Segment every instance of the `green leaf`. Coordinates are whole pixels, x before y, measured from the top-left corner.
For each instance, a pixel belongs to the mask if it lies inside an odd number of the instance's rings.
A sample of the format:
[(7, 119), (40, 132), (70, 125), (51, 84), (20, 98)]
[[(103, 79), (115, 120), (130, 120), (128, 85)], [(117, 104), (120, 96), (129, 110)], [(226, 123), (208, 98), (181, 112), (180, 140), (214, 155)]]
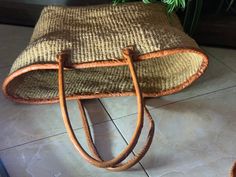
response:
[(141, 0), (146, 4), (151, 3), (158, 2), (158, 0)]
[(142, 1), (146, 4), (151, 3), (149, 0), (144, 0)]
[(130, 1), (128, 0), (112, 0), (113, 4), (115, 4), (115, 5), (119, 3), (122, 3)]
[[(185, 0), (161, 0), (162, 2), (166, 4), (168, 13), (172, 13), (174, 11), (178, 10), (180, 8), (185, 8)], [(112, 0), (113, 4), (115, 4), (127, 2), (134, 1), (132, 0)], [(157, 2), (159, 0), (142, 0), (145, 4)]]
[(185, 0), (162, 0), (162, 2), (166, 4), (168, 13), (170, 13), (179, 9), (180, 8), (185, 8)]
[(186, 4), (185, 5), (185, 0), (181, 0), (183, 1), (180, 1), (180, 6), (181, 4), (182, 8), (185, 8)]

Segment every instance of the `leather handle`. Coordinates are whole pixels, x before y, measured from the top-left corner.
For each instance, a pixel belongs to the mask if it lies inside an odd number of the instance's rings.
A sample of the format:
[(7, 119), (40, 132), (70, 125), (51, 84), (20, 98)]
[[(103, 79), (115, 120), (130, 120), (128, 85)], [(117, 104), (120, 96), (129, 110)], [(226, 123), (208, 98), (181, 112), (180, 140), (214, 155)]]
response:
[[(95, 158), (90, 156), (83, 148), (78, 141), (73, 131), (71, 123), (69, 118), (68, 113), (66, 102), (64, 87), (64, 62), (67, 56), (66, 54), (61, 54), (57, 56), (58, 61), (59, 65), (58, 73), (59, 91), (59, 100), (63, 119), (66, 129), (70, 139), (75, 147), (80, 153), (84, 159), (85, 159), (90, 163), (98, 167), (104, 168), (113, 167), (114, 167), (121, 162), (132, 152), (138, 141), (143, 125), (143, 119), (144, 107), (142, 95), (138, 82), (132, 59), (133, 55), (133, 51), (127, 48), (123, 50), (124, 59), (125, 58), (129, 67), (135, 91), (137, 98), (138, 110), (138, 114), (136, 128), (134, 133), (129, 144), (127, 146), (119, 155), (111, 160), (106, 161), (102, 161), (97, 155)], [(143, 150), (141, 151), (141, 155), (138, 155), (132, 165), (129, 162), (129, 165), (126, 164), (126, 169), (138, 162), (144, 155), (147, 151), (147, 150), (150, 146), (152, 140), (153, 134), (154, 133), (151, 133), (147, 144)], [(151, 121), (152, 126), (151, 127), (152, 132), (154, 132), (154, 126), (153, 121)]]
[(230, 174), (230, 177), (236, 177), (236, 161), (235, 161), (233, 166), (232, 167)]
[[(144, 155), (145, 155), (149, 148), (152, 142), (154, 134), (154, 122), (147, 108), (145, 107), (144, 106), (144, 110), (147, 118), (149, 122), (149, 130), (146, 142), (144, 144), (143, 148), (132, 158), (126, 162), (117, 164), (115, 166), (111, 167), (107, 167), (106, 169), (112, 171), (122, 171), (127, 169), (131, 167), (140, 161)], [(78, 100), (78, 105), (81, 113), (82, 123), (83, 121), (83, 126), (86, 136), (87, 143), (90, 150), (95, 158), (101, 161), (103, 161), (94, 144), (92, 138), (90, 130), (86, 116), (84, 109), (80, 100)]]

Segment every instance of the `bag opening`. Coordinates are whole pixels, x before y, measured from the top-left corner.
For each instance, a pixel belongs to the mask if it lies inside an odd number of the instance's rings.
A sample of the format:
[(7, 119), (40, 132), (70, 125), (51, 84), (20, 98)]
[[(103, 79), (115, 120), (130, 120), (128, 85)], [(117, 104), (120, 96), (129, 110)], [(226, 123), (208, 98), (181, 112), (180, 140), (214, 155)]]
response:
[[(191, 82), (200, 76), (207, 65), (207, 61), (206, 56), (201, 53), (193, 52), (188, 51), (169, 55), (142, 61), (140, 62), (135, 62), (135, 66), (141, 88), (145, 96), (157, 96), (172, 93), (180, 90), (191, 84)], [(93, 98), (106, 97), (118, 95), (132, 95), (133, 91), (133, 87), (128, 68), (127, 66), (111, 66), (107, 67), (97, 67), (78, 69), (70, 69), (65, 71), (65, 92), (67, 97), (71, 99), (80, 97), (81, 98)], [(39, 68), (36, 70), (30, 70), (13, 78), (12, 80), (5, 84), (5, 93), (12, 96), (16, 101), (33, 103), (38, 102), (40, 103), (56, 101), (58, 98), (58, 90), (57, 69), (47, 69)]]

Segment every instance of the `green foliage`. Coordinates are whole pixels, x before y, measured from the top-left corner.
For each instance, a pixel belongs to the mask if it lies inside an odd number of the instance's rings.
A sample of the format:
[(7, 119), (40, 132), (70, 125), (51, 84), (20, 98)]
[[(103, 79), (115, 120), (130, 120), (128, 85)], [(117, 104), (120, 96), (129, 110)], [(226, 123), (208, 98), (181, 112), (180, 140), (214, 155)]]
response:
[[(177, 9), (181, 8), (185, 8), (185, 0), (162, 0), (162, 2), (166, 4), (168, 13), (170, 13), (177, 10)], [(133, 0), (113, 0), (113, 3), (116, 4), (121, 3), (135, 1)], [(157, 0), (142, 0), (143, 2), (147, 4), (149, 3), (153, 3), (159, 1)]]
[(174, 11), (175, 11), (180, 8), (184, 9), (185, 7), (185, 0), (163, 0), (161, 1), (167, 5), (167, 9), (168, 13), (170, 13)]

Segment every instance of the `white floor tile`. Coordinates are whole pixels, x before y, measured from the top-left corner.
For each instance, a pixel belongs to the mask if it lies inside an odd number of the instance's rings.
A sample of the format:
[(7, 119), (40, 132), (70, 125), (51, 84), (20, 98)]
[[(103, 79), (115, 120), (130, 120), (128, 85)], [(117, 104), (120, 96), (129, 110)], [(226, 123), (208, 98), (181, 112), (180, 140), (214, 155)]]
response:
[[(236, 159), (236, 111), (235, 107), (236, 95), (236, 87), (224, 90), (173, 104), (152, 110), (151, 113), (154, 119), (156, 127), (155, 136), (150, 150), (141, 162), (149, 175), (152, 177), (186, 177), (190, 176), (199, 177), (199, 176), (214, 177), (228, 176), (229, 171), (233, 163)], [(114, 120), (115, 123), (123, 135), (128, 140), (130, 139), (136, 124), (136, 115), (133, 115)], [(144, 143), (145, 137), (143, 136), (140, 141), (141, 146)], [(144, 132), (147, 132), (147, 125), (145, 125)]]
[[(128, 171), (122, 172), (113, 172), (113, 173), (103, 169), (99, 169), (87, 163), (79, 154), (74, 148), (70, 142), (66, 134), (63, 135), (55, 136), (54, 137), (13, 148), (6, 150), (0, 152), (0, 156), (5, 167), (11, 177), (81, 177), (88, 177), (93, 176), (106, 177), (110, 176), (119, 177), (145, 177), (146, 175), (139, 164), (138, 164)], [(98, 149), (102, 155), (105, 159), (109, 159), (113, 156), (119, 154), (123, 149), (126, 145), (118, 132), (112, 122), (108, 122), (97, 125), (93, 128), (95, 135), (96, 145)], [(84, 135), (81, 130), (77, 131), (77, 136), (80, 141), (82, 141), (83, 146), (85, 144)]]
[(204, 50), (208, 53), (213, 56), (218, 60), (225, 64), (227, 66), (232, 69), (232, 71), (236, 72), (236, 50), (234, 49), (219, 48), (211, 47), (203, 47)]
[[(16, 103), (8, 99), (3, 96), (2, 92), (0, 92), (0, 150), (38, 139), (57, 134), (65, 132), (64, 124), (63, 123), (61, 114), (59, 104), (33, 105), (22, 104)], [(83, 102), (86, 109), (91, 122), (94, 124), (110, 120), (109, 116), (108, 116), (98, 100), (88, 100)], [(68, 101), (68, 106), (69, 112), (74, 128), (82, 127), (82, 124), (80, 118), (76, 101)], [(5, 68), (0, 70), (0, 85), (7, 74), (10, 68)]]
[(0, 67), (6, 66), (10, 66), (15, 60), (17, 57), (27, 45), (29, 41), (33, 31), (33, 28), (27, 27), (23, 27), (10, 25), (6, 25), (0, 24), (0, 42), (1, 40), (0, 51), (1, 55), (0, 60)]
[[(196, 81), (189, 87), (185, 89), (178, 93), (167, 96), (165, 96), (158, 98), (150, 98), (146, 99), (146, 103), (149, 109), (175, 102), (181, 100), (192, 97), (211, 92), (236, 85), (236, 73), (233, 72), (228, 68), (221, 63), (214, 59), (210, 55), (209, 65), (206, 71), (200, 79)], [(106, 98), (100, 99), (105, 107), (113, 119), (133, 114), (137, 112), (136, 101), (136, 97), (121, 97), (117, 98)]]

